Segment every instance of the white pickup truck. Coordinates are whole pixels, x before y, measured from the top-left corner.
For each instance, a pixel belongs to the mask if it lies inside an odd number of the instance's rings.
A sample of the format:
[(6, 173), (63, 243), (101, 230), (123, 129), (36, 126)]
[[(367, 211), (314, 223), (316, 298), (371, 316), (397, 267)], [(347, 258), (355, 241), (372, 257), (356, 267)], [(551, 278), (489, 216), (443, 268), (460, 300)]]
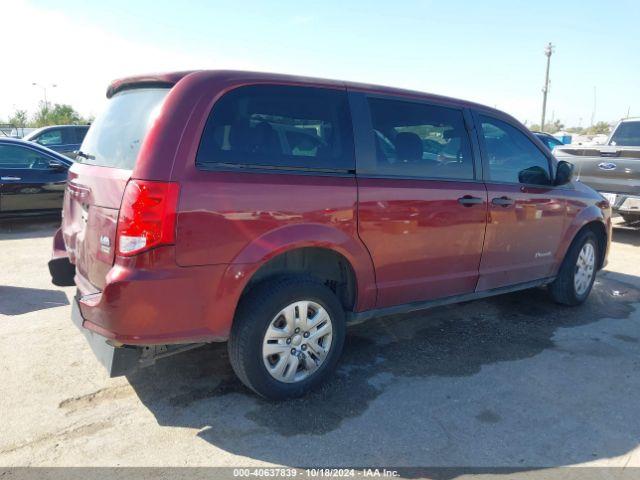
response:
[(620, 214), (627, 223), (633, 223), (640, 222), (640, 118), (622, 120), (615, 128), (605, 145), (599, 146), (573, 146), (569, 145), (556, 147), (553, 152), (558, 160), (565, 160), (575, 165), (575, 178), (597, 190), (609, 201), (614, 211)]

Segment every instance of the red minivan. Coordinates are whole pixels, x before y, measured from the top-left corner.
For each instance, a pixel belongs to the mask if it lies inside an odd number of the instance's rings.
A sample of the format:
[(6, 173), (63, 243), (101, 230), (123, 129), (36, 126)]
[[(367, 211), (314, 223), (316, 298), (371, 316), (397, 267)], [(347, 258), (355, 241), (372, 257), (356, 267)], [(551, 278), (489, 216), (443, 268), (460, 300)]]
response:
[(544, 285), (556, 302), (577, 306), (589, 296), (597, 270), (604, 266), (611, 234), (610, 206), (597, 192), (571, 179), (572, 165), (556, 161), (543, 145), (512, 117), (482, 105), (439, 96), (376, 86), (281, 75), (232, 71), (194, 71), (128, 78), (114, 82), (107, 91), (108, 104), (89, 129), (68, 178), (61, 229), (56, 233), (50, 269), (55, 285), (77, 285), (72, 317), (112, 376), (204, 343), (227, 341), (231, 363), (240, 380), (260, 395), (276, 399), (301, 395), (330, 375), (341, 353), (347, 325), (375, 316), (400, 313)]

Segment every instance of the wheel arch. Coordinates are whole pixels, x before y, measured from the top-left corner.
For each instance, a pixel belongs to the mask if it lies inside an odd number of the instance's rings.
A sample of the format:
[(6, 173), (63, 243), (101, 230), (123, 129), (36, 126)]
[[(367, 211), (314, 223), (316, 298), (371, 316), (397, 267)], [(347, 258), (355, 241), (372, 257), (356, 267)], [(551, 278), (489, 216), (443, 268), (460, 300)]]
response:
[(584, 230), (588, 229), (592, 231), (595, 235), (598, 242), (598, 260), (597, 269), (603, 269), (606, 256), (607, 246), (608, 239), (607, 230), (603, 222), (595, 220), (584, 225), (576, 234), (577, 235)]
[[(329, 283), (330, 288), (334, 288), (346, 310), (361, 311), (374, 308), (376, 300), (376, 287), (373, 263), (367, 250), (357, 237), (334, 227), (317, 224), (300, 224), (285, 227), (272, 231), (254, 240), (241, 251), (227, 267), (219, 286), (216, 296), (218, 301), (213, 301), (208, 307), (210, 311), (217, 311), (217, 321), (226, 324), (221, 328), (228, 333), (231, 327), (239, 301), (253, 285), (269, 276), (289, 272), (314, 274)], [(224, 303), (225, 309), (219, 308)]]
[(595, 235), (598, 241), (598, 270), (604, 267), (610, 239), (606, 220), (601, 210), (594, 206), (586, 209), (575, 219), (565, 233), (561, 246), (557, 260), (558, 268), (559, 268), (571, 246), (580, 233), (587, 229), (592, 231)]
[(289, 274), (306, 275), (319, 279), (332, 290), (336, 293), (345, 310), (350, 311), (354, 309), (358, 292), (357, 277), (353, 266), (345, 255), (334, 249), (317, 246), (302, 246), (295, 248), (290, 248), (271, 257), (266, 261), (262, 263), (249, 279), (240, 295), (240, 299), (256, 285), (272, 277)]

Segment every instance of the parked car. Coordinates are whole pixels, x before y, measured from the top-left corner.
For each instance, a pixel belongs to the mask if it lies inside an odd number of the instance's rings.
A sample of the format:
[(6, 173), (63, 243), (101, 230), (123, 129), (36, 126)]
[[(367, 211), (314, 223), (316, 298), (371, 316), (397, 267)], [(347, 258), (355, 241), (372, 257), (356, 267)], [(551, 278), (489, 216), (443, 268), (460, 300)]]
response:
[(71, 158), (75, 158), (75, 153), (79, 148), (89, 128), (89, 125), (58, 125), (39, 128), (24, 136), (24, 140), (32, 141)]
[(555, 147), (564, 145), (563, 142), (552, 135), (544, 132), (540, 132), (534, 131), (534, 135), (551, 151), (553, 151)]
[[(346, 326), (375, 316), (394, 314), (545, 285), (556, 302), (573, 306), (586, 301), (597, 272), (605, 263), (611, 233), (610, 206), (591, 187), (571, 181), (572, 165), (559, 161), (519, 122), (498, 110), (451, 98), (375, 86), (270, 74), (222, 71), (201, 71), (122, 79), (109, 86), (107, 108), (94, 122), (69, 173), (62, 225), (54, 237), (54, 256), (49, 264), (54, 284), (78, 286), (72, 317), (112, 376), (202, 343), (228, 340), (230, 362), (241, 381), (260, 395), (277, 399), (302, 395), (330, 375), (342, 351)], [(282, 132), (300, 132), (284, 142)]]
[(17, 138), (22, 138), (28, 134), (37, 129), (29, 127), (15, 127), (11, 125), (0, 125), (0, 136), (6, 137)]
[(12, 138), (0, 137), (0, 217), (7, 217), (33, 215), (60, 214), (68, 170), (72, 163), (70, 159), (53, 151), (34, 143)]
[(620, 214), (627, 223), (635, 223), (640, 221), (640, 118), (623, 120), (614, 128), (605, 145), (601, 146), (566, 146), (557, 148), (554, 152), (558, 159), (569, 161), (575, 164), (577, 179), (597, 190), (611, 203), (614, 211)]

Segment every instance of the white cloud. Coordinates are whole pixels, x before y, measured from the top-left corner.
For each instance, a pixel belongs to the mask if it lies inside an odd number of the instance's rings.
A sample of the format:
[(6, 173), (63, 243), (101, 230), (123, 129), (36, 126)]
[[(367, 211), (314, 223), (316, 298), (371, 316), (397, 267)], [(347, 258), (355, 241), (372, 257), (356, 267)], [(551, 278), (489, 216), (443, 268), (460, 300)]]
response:
[(33, 81), (45, 85), (58, 84), (55, 88), (49, 87), (47, 91), (48, 101), (56, 103), (69, 103), (84, 115), (95, 114), (104, 102), (106, 90), (111, 80), (125, 76), (153, 72), (205, 68), (233, 68), (250, 69), (254, 66), (248, 61), (231, 59), (220, 56), (199, 56), (159, 46), (134, 42), (107, 31), (99, 26), (76, 21), (65, 13), (37, 8), (24, 1), (12, 1), (8, 8), (4, 8), (0, 17), (0, 29), (5, 39), (12, 39), (12, 43), (5, 43), (2, 53), (3, 74), (0, 78), (0, 118), (4, 119), (17, 108), (26, 109), (32, 113), (43, 96), (43, 89), (32, 86)]

